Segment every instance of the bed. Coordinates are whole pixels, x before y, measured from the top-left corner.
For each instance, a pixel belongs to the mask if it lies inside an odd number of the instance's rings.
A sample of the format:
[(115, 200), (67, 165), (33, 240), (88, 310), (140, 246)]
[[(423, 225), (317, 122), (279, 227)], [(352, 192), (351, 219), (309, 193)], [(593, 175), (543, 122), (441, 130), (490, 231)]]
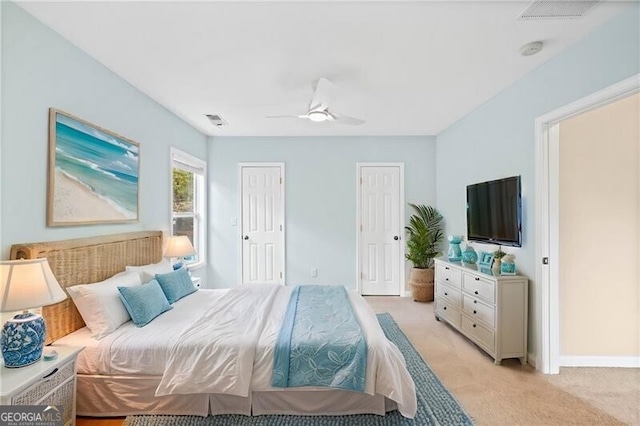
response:
[[(360, 296), (350, 292), (348, 297), (366, 338), (367, 346), (366, 382), (363, 392), (312, 386), (288, 388), (273, 387), (271, 379), (275, 343), (293, 287), (283, 286), (240, 287), (227, 290), (200, 290), (175, 302), (170, 309), (140, 329), (130, 321), (100, 339), (93, 338), (71, 299), (42, 309), (47, 326), (47, 343), (86, 347), (78, 358), (77, 414), (87, 416), (118, 416), (134, 414), (175, 414), (182, 415), (237, 414), (250, 415), (273, 414), (336, 415), (371, 413), (381, 415), (397, 408), (404, 417), (412, 418), (416, 411), (415, 387), (397, 348), (386, 339), (372, 310)], [(79, 284), (98, 282), (124, 270), (126, 266), (156, 263), (162, 259), (162, 232), (149, 231), (44, 243), (16, 244), (11, 249), (11, 259), (46, 257), (60, 284), (65, 288)], [(234, 371), (233, 381), (222, 381), (205, 366), (210, 360), (212, 371)], [(230, 336), (239, 344), (234, 350), (219, 345), (220, 336)], [(249, 315), (241, 321), (229, 321), (239, 315)], [(260, 300), (269, 300), (263, 307)], [(251, 303), (252, 308), (247, 310), (246, 303)]]

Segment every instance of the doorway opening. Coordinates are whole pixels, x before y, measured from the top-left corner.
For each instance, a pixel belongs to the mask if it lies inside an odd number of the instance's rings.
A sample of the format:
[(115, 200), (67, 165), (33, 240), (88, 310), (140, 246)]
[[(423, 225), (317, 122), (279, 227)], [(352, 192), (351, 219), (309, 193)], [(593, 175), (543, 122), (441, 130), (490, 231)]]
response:
[(541, 347), (536, 357), (536, 368), (547, 374), (559, 374), (559, 368), (564, 361), (560, 355), (560, 243), (560, 193), (559, 189), (560, 175), (560, 154), (559, 143), (561, 122), (623, 99), (640, 92), (640, 74), (623, 81), (538, 118), (535, 124), (536, 158), (536, 277), (542, 292), (541, 319), (542, 324)]

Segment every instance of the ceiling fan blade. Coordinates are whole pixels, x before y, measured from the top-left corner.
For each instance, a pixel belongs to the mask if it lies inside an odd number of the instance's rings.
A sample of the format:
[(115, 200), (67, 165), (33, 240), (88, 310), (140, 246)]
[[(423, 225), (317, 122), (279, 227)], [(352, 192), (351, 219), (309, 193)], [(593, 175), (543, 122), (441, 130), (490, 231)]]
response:
[(308, 115), (304, 114), (306, 115), (286, 115), (270, 116), (266, 116), (266, 118), (308, 118)]
[(330, 115), (333, 121), (341, 124), (352, 125), (359, 125), (364, 123), (365, 121), (364, 120), (348, 116), (331, 112)]
[(328, 79), (320, 77), (318, 80), (315, 91), (313, 97), (309, 106), (309, 111), (322, 111), (327, 110), (329, 106), (332, 84)]

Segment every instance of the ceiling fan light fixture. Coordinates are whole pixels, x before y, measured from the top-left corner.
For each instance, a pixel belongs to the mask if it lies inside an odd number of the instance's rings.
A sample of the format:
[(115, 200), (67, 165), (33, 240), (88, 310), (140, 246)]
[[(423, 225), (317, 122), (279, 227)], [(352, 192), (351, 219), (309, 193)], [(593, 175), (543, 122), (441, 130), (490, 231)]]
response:
[(350, 125), (355, 126), (363, 124), (364, 120), (336, 113), (330, 110), (330, 100), (331, 82), (325, 78), (320, 78), (317, 82), (314, 94), (306, 114), (302, 115), (267, 116), (267, 118), (296, 118), (308, 120), (315, 122), (326, 122), (324, 121), (334, 122), (343, 125)]
[(308, 118), (312, 121), (317, 122), (321, 122), (325, 121), (329, 118), (327, 113), (324, 111), (312, 111), (308, 113)]

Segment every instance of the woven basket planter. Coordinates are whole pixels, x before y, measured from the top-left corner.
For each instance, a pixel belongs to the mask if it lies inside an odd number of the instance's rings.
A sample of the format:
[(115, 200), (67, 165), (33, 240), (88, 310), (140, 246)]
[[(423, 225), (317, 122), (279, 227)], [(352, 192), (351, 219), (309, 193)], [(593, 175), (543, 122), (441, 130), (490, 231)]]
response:
[(429, 302), (434, 300), (434, 269), (432, 268), (424, 269), (412, 268), (410, 278), (410, 284), (414, 301), (423, 302)]

